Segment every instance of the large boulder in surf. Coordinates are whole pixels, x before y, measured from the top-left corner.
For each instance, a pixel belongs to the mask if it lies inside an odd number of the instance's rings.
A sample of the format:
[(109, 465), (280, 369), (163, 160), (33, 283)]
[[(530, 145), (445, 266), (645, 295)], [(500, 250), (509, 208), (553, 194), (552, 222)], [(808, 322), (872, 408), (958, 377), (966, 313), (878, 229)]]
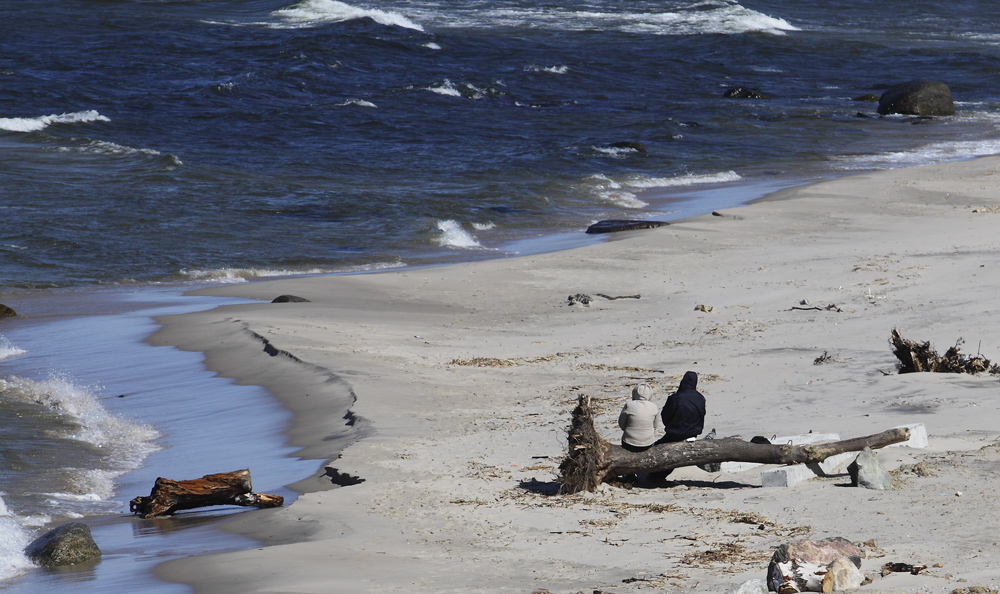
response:
[(0, 318), (9, 317), (13, 317), (17, 315), (15, 311), (11, 308), (5, 305), (0, 304)]
[(61, 526), (47, 532), (28, 545), (25, 549), (26, 556), (33, 562), (42, 567), (51, 567), (69, 565), (75, 565), (101, 557), (101, 552), (92, 537), (90, 529), (86, 524), (79, 522), (73, 522)]
[(956, 111), (950, 89), (944, 82), (925, 80), (913, 80), (892, 86), (883, 93), (879, 100), (878, 113), (882, 115), (895, 114), (901, 114), (921, 116), (939, 116), (954, 115)]

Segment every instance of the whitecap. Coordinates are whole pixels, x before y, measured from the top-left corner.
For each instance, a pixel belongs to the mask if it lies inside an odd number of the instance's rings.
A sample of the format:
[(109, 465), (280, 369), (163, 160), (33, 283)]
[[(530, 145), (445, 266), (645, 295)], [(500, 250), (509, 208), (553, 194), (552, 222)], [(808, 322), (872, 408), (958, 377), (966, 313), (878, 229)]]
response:
[(286, 25), (292, 27), (311, 27), (333, 22), (340, 22), (364, 18), (369, 18), (382, 25), (391, 26), (423, 31), (423, 27), (400, 13), (375, 9), (362, 8), (334, 0), (303, 0), (288, 7), (274, 11), (272, 15), (283, 20)]
[(478, 241), (471, 233), (462, 228), (461, 224), (454, 220), (449, 219), (437, 221), (437, 228), (441, 231), (441, 235), (437, 238), (437, 242), (444, 247), (467, 249), (481, 249), (482, 245)]
[(377, 108), (377, 105), (369, 101), (360, 99), (348, 99), (335, 105), (343, 107), (352, 105), (354, 106), (372, 108)]
[(441, 50), (442, 48), (440, 45), (434, 42), (430, 42), (423, 44), (424, 45), (422, 46), (432, 50)]
[(135, 148), (105, 141), (93, 140), (84, 145), (75, 147), (60, 147), (58, 150), (62, 152), (75, 152), (99, 154), (124, 155), (125, 156), (141, 154), (141, 155), (160, 156), (160, 152), (153, 149), (143, 148)]
[(445, 79), (443, 83), (435, 86), (427, 87), (426, 90), (442, 95), (458, 97), (462, 97), (462, 94), (456, 86), (449, 80)]
[(87, 123), (97, 121), (110, 121), (110, 119), (93, 110), (43, 116), (32, 118), (0, 118), (0, 130), (16, 132), (33, 132), (42, 130), (53, 124)]
[(558, 74), (561, 75), (569, 72), (569, 67), (565, 65), (555, 66), (549, 66), (543, 67), (532, 64), (524, 68), (525, 72)]
[(17, 347), (10, 343), (8, 339), (2, 335), (0, 335), (0, 361), (13, 357), (15, 357), (26, 353), (28, 351)]
[(496, 228), (496, 224), (491, 221), (483, 223), (472, 223), (473, 228), (480, 231), (489, 230)]

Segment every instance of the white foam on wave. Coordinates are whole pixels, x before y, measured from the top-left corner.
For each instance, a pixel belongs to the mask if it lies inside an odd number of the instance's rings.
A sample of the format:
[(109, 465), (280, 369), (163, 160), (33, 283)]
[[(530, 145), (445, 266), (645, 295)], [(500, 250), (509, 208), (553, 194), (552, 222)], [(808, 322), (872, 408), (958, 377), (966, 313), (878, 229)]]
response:
[(6, 580), (25, 573), (34, 566), (22, 551), (31, 541), (29, 533), (21, 519), (9, 511), (1, 495), (0, 497), (0, 581)]
[(377, 108), (377, 105), (369, 101), (360, 99), (348, 99), (335, 105), (342, 107), (349, 106), (354, 106), (370, 108)]
[(458, 97), (462, 97), (462, 94), (456, 86), (449, 80), (445, 78), (444, 82), (437, 85), (425, 88), (427, 90), (442, 95)]
[(15, 357), (26, 353), (28, 351), (21, 349), (10, 343), (8, 339), (2, 335), (0, 335), (0, 361), (13, 357)]
[(651, 177), (638, 175), (615, 180), (601, 174), (597, 174), (587, 177), (591, 193), (602, 200), (624, 208), (639, 209), (646, 207), (647, 203), (638, 198), (636, 192), (649, 189), (696, 185), (701, 184), (715, 184), (735, 182), (743, 178), (733, 171), (727, 171), (714, 174), (701, 175), (689, 174), (672, 177)]
[(155, 442), (161, 435), (152, 427), (114, 415), (101, 405), (99, 391), (93, 388), (80, 387), (65, 378), (53, 377), (43, 381), (34, 381), (13, 376), (0, 379), (0, 391), (5, 397), (34, 403), (73, 420), (78, 428), (74, 434), (61, 437), (87, 442), (104, 451), (102, 463), (106, 468), (81, 470), (77, 474), (82, 478), (73, 480), (75, 492), (79, 495), (95, 493), (102, 499), (109, 499), (113, 492), (114, 480), (124, 473), (139, 467), (149, 454), (159, 449)]
[(369, 18), (382, 25), (389, 26), (395, 26), (420, 31), (424, 30), (422, 26), (400, 13), (371, 8), (363, 8), (335, 0), (303, 0), (288, 7), (274, 11), (272, 15), (282, 20), (287, 27), (313, 27), (332, 22), (340, 22), (364, 18)]
[(104, 141), (94, 140), (82, 146), (70, 147), (61, 147), (57, 150), (61, 152), (76, 152), (102, 154), (123, 155), (139, 155), (161, 156), (160, 152), (152, 149), (144, 148), (135, 148)]
[(472, 225), (474, 229), (481, 231), (490, 230), (496, 228), (496, 224), (491, 221), (483, 223), (479, 223), (473, 222)]
[(625, 179), (623, 183), (628, 186), (639, 189), (646, 189), (704, 184), (727, 183), (738, 181), (743, 178), (732, 170), (713, 174), (688, 174), (671, 177), (654, 177), (638, 176)]
[(576, 31), (595, 30), (614, 30), (632, 33), (660, 35), (739, 34), (758, 32), (779, 35), (800, 29), (784, 19), (772, 16), (747, 8), (732, 0), (707, 0), (694, 3), (673, 2), (671, 6), (645, 11), (625, 10), (621, 11), (607, 10), (598, 5), (596, 10), (576, 10), (548, 7), (538, 7), (523, 3), (513, 3), (485, 10), (477, 6), (473, 9), (457, 9), (444, 12), (435, 9), (437, 5), (430, 5), (424, 12), (414, 9), (416, 18), (440, 28), (522, 28), (526, 27)]
[(625, 189), (620, 183), (602, 174), (596, 174), (586, 178), (590, 185), (590, 189), (591, 193), (601, 200), (623, 208), (632, 209), (640, 209), (649, 205), (637, 197), (635, 193)]
[(525, 72), (558, 74), (560, 75), (568, 73), (570, 69), (565, 65), (543, 67), (532, 64), (524, 68)]
[(438, 244), (444, 247), (464, 249), (483, 249), (483, 247), (474, 236), (463, 228), (461, 224), (454, 220), (450, 219), (446, 220), (439, 220), (436, 225), (441, 234), (437, 238)]
[(204, 282), (224, 284), (241, 283), (262, 279), (279, 277), (364, 272), (384, 270), (406, 267), (404, 262), (398, 260), (391, 262), (378, 262), (335, 268), (317, 268), (296, 270), (290, 269), (269, 269), (224, 267), (216, 269), (205, 269), (181, 270), (180, 274), (190, 281), (202, 283)]
[(33, 132), (42, 130), (53, 124), (63, 124), (86, 123), (97, 121), (110, 121), (110, 119), (93, 110), (43, 116), (32, 118), (0, 118), (0, 130), (16, 132)]
[[(992, 131), (991, 138), (984, 138), (976, 140), (955, 140), (936, 142), (907, 150), (863, 155), (842, 155), (830, 157), (837, 168), (848, 171), (911, 167), (920, 165), (958, 161), (1000, 153), (1000, 140), (995, 132), (1000, 131), (1000, 115), (987, 105), (963, 104), (974, 109), (960, 109), (956, 115), (941, 119), (949, 125), (956, 126), (960, 130), (974, 128), (978, 137), (983, 131)], [(896, 118), (904, 121), (913, 117), (905, 115), (888, 115), (886, 119)]]

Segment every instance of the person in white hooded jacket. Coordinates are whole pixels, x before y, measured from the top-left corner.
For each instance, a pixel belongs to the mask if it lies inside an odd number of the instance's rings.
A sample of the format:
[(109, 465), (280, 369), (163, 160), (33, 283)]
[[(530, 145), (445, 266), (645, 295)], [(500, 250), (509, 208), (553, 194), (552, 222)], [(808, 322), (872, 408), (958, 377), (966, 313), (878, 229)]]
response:
[(632, 391), (632, 399), (625, 404), (619, 416), (619, 425), (623, 431), (621, 442), (623, 449), (636, 452), (645, 450), (654, 444), (657, 440), (657, 434), (661, 429), (659, 407), (651, 401), (653, 390), (649, 384), (642, 383), (635, 386)]

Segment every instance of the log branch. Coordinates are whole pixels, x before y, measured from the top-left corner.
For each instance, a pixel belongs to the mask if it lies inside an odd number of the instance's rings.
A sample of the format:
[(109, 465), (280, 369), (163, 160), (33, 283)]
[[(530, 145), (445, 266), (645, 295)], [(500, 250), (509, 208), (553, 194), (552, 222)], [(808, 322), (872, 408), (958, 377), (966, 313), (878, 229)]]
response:
[(618, 475), (668, 471), (680, 467), (733, 461), (766, 464), (790, 464), (817, 463), (837, 454), (862, 450), (866, 447), (875, 449), (908, 440), (911, 432), (904, 428), (891, 429), (878, 434), (824, 444), (804, 445), (758, 444), (734, 438), (660, 444), (641, 452), (631, 452), (600, 437), (594, 428), (592, 411), (588, 397), (582, 395), (574, 412), (569, 434), (569, 453), (560, 465), (562, 492), (569, 493), (595, 490), (600, 483)]
[(150, 518), (171, 515), (177, 511), (216, 505), (252, 506), (262, 508), (283, 506), (283, 497), (269, 494), (253, 493), (249, 470), (243, 469), (237, 471), (207, 475), (198, 479), (177, 481), (161, 477), (156, 479), (153, 489), (148, 497), (135, 497), (130, 502), (130, 511), (144, 518)]

